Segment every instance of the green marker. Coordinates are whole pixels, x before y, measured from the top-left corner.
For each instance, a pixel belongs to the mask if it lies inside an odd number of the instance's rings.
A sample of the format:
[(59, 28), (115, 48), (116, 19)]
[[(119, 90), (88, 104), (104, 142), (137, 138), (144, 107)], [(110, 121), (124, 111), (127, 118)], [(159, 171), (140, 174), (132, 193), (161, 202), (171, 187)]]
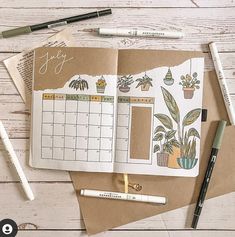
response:
[(212, 148), (212, 149), (206, 172), (202, 185), (199, 196), (194, 213), (194, 215), (192, 223), (192, 228), (196, 229), (199, 218), (203, 205), (206, 195), (206, 194), (209, 184), (214, 166), (214, 165), (216, 161), (217, 155), (220, 148), (224, 132), (226, 125), (227, 122), (222, 120), (219, 123), (213, 143)]

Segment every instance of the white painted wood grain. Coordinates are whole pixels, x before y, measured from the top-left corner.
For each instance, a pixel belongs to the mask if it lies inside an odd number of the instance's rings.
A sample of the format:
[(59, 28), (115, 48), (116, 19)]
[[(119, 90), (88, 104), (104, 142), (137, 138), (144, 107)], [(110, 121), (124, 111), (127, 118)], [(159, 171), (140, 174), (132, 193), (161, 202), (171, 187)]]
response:
[(18, 0), (13, 0), (9, 1), (1, 0), (0, 3), (0, 7), (9, 8), (63, 8), (86, 7), (94, 8), (107, 7), (113, 7), (111, 8), (119, 7), (132, 8), (137, 7), (148, 8), (165, 7), (169, 8), (202, 7), (234, 7), (235, 5), (234, 1), (228, 0), (221, 1), (219, 0), (196, 0), (192, 1), (188, 0), (173, 1), (169, 0), (111, 0), (113, 1), (107, 0), (89, 0), (83, 1), (69, 0), (71, 1), (55, 0), (51, 1), (43, 0), (39, 1), (35, 0), (31, 0), (30, 3), (26, 0), (16, 1)]
[[(177, 9), (171, 8), (132, 8), (128, 9), (124, 8), (118, 8), (113, 10), (113, 14), (108, 16), (98, 18), (71, 24), (78, 46), (86, 46), (128, 48), (153, 48), (170, 49), (201, 50), (205, 51), (208, 50), (207, 44), (211, 41), (216, 41), (222, 43), (220, 50), (227, 51), (235, 51), (235, 47), (234, 43), (235, 35), (234, 29), (235, 19), (234, 8), (214, 8), (212, 11), (207, 8), (181, 8)], [(87, 12), (87, 9), (64, 8), (54, 9), (56, 8), (37, 9), (39, 8), (30, 9), (22, 8), (18, 9), (10, 8), (0, 8), (0, 31), (15, 28), (13, 27), (21, 26), (43, 22), (46, 20), (53, 20), (82, 13)], [(83, 28), (104, 27), (136, 27), (145, 29), (185, 31), (185, 37), (179, 40), (169, 39), (148, 39), (134, 38), (114, 37), (104, 38), (93, 34), (81, 32)], [(53, 32), (63, 28), (63, 27), (53, 29), (38, 31), (32, 34), (1, 40), (0, 51), (5, 52), (7, 51), (12, 52), (21, 51), (26, 46), (30, 47), (52, 35)]]
[[(144, 237), (142, 236), (149, 237), (202, 237), (233, 237), (235, 236), (235, 232), (233, 231), (188, 231), (190, 230), (174, 231), (169, 230), (167, 231), (110, 231), (95, 235), (93, 236), (96, 237), (121, 237), (119, 236), (126, 237)], [(87, 236), (85, 232), (83, 231), (55, 231), (57, 232), (49, 231), (19, 231), (17, 237), (55, 237), (53, 236), (60, 237), (85, 237)]]
[[(0, 183), (0, 188), (1, 192), (0, 199), (0, 204), (1, 210), (0, 215), (0, 219), (6, 218), (6, 217), (14, 219), (19, 226), (25, 223), (31, 223), (34, 225), (27, 225), (23, 228), (43, 229), (60, 229), (62, 230), (83, 229), (84, 227), (77, 202), (75, 192), (71, 183), (32, 183), (31, 185), (36, 197), (34, 201), (30, 202), (25, 200), (20, 184), (6, 183)], [(235, 197), (235, 192), (227, 195), (211, 199), (205, 202), (203, 211), (199, 222), (198, 229), (234, 229)], [(194, 206), (190, 206), (182, 208), (149, 218), (120, 227), (117, 229), (162, 229), (182, 229), (190, 227), (191, 219)]]

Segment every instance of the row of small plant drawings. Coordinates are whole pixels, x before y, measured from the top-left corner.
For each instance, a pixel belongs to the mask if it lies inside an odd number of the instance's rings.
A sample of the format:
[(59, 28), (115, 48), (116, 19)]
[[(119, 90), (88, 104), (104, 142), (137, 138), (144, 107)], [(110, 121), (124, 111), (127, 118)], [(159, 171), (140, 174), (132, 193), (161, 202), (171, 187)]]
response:
[[(126, 93), (130, 91), (130, 85), (134, 83), (135, 82), (137, 82), (136, 88), (141, 88), (141, 91), (149, 91), (150, 87), (153, 87), (152, 80), (149, 76), (145, 73), (144, 77), (138, 78), (134, 81), (132, 75), (128, 75), (120, 76), (118, 79), (117, 86), (121, 92)], [(195, 89), (199, 89), (200, 87), (199, 86), (200, 82), (197, 78), (198, 75), (195, 71), (192, 75), (192, 76), (188, 74), (184, 75), (181, 76), (179, 85), (181, 85), (184, 93), (184, 98), (187, 99), (192, 99), (194, 94)], [(89, 88), (88, 83), (87, 81), (83, 79), (80, 76), (76, 79), (72, 80), (70, 84), (69, 83), (69, 87), (78, 90), (82, 90), (82, 91)], [(107, 85), (106, 81), (103, 75), (101, 78), (96, 81), (96, 85), (97, 93), (104, 93)], [(171, 68), (169, 68), (164, 79), (163, 80), (166, 85), (170, 86), (174, 84), (174, 78), (172, 77), (172, 73), (170, 69)]]
[[(199, 118), (201, 113), (201, 109), (197, 108), (190, 111), (181, 120), (180, 114), (180, 110), (174, 98), (170, 92), (163, 87), (161, 87), (163, 97), (167, 108), (170, 114), (170, 118), (168, 115), (159, 113), (153, 116), (161, 123), (154, 130), (153, 138), (154, 144), (154, 153), (157, 153), (157, 162), (158, 166), (162, 166), (170, 168), (176, 168), (191, 169), (195, 167), (197, 163), (198, 159), (196, 155), (197, 138), (200, 140), (200, 136), (197, 130), (193, 127), (187, 129), (188, 126), (196, 122)], [(174, 123), (177, 130), (174, 129)]]

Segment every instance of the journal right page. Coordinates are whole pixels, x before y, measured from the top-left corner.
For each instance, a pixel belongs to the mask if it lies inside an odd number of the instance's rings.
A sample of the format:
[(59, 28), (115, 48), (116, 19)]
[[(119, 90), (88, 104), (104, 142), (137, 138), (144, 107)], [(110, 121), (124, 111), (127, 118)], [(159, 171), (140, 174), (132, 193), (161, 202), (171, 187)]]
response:
[[(176, 57), (183, 52), (175, 51), (170, 51), (166, 54), (159, 51), (137, 50), (124, 50), (119, 53), (119, 61), (117, 89), (118, 102), (117, 111), (116, 145), (115, 160), (115, 172), (158, 175), (183, 176), (197, 176), (199, 167), (200, 153), (201, 118), (203, 83), (204, 57), (198, 57), (187, 59), (182, 58), (182, 62), (178, 65), (174, 65), (172, 59), (168, 60), (168, 57)], [(162, 65), (158, 66), (154, 66), (155, 60), (162, 60)]]

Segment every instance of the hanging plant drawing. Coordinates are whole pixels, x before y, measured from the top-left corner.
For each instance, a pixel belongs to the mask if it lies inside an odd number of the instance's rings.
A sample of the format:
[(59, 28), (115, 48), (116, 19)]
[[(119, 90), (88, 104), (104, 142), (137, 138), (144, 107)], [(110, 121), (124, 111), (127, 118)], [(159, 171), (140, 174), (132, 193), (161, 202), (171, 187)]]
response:
[(172, 76), (172, 72), (171, 72), (170, 68), (169, 68), (164, 79), (163, 80), (165, 84), (169, 86), (174, 84), (174, 80)]
[[(164, 129), (170, 129), (170, 131), (174, 130), (173, 125), (175, 121), (177, 129), (176, 131), (177, 135), (177, 139), (173, 138), (178, 142), (174, 142), (173, 146), (177, 147), (178, 143), (180, 148), (179, 157), (177, 157), (177, 162), (180, 167), (184, 169), (192, 169), (197, 164), (198, 158), (196, 158), (196, 139), (200, 139), (200, 136), (198, 132), (195, 128), (191, 128), (188, 130), (185, 128), (193, 124), (199, 117), (201, 113), (201, 109), (197, 108), (190, 111), (185, 115), (182, 122), (180, 116), (180, 111), (176, 101), (169, 91), (162, 87), (161, 88), (163, 97), (166, 105), (171, 117), (165, 114), (156, 114), (154, 115), (163, 126)], [(158, 143), (154, 147), (154, 152), (160, 151)], [(173, 151), (170, 149), (164, 150), (169, 154)]]
[(152, 78), (150, 78), (150, 77), (146, 75), (146, 72), (145, 75), (143, 77), (135, 79), (137, 80), (135, 81), (139, 83), (137, 84), (136, 88), (141, 87), (141, 91), (149, 91), (150, 86), (153, 87), (152, 82)]
[(126, 93), (130, 91), (130, 86), (133, 82), (134, 84), (133, 76), (131, 75), (124, 75), (126, 76), (122, 76), (118, 78), (117, 86), (121, 92), (122, 92)]
[(87, 81), (83, 79), (79, 76), (78, 79), (72, 80), (69, 85), (69, 87), (74, 89), (78, 90), (78, 89), (82, 91), (85, 89), (88, 89), (88, 83)]
[(107, 85), (107, 84), (104, 77), (102, 75), (100, 79), (98, 79), (98, 82), (97, 80), (96, 85), (97, 93), (104, 93), (105, 89)]
[(181, 85), (184, 93), (184, 98), (187, 99), (191, 99), (193, 98), (195, 89), (199, 89), (200, 88), (199, 83), (200, 85), (200, 81), (197, 78), (197, 74), (195, 71), (192, 75), (186, 74), (186, 76), (182, 75), (181, 78), (181, 82), (178, 84)]

